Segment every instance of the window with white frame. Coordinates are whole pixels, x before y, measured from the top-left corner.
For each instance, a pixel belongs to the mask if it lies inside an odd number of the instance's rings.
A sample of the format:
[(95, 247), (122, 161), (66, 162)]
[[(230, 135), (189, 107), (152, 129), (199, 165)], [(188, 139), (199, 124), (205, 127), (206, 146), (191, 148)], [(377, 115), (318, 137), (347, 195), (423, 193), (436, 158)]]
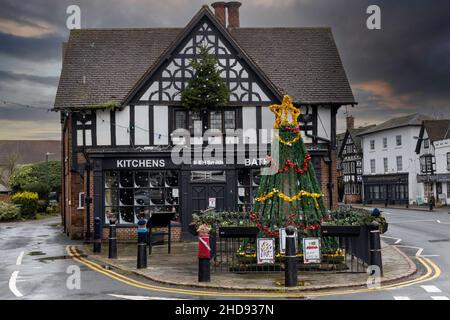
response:
[(425, 139), (424, 142), (424, 148), (427, 149), (429, 148), (429, 139)]
[(384, 137), (383, 140), (383, 148), (386, 149), (387, 147), (387, 137)]
[(396, 138), (396, 146), (401, 146), (402, 144), (402, 137), (401, 135), (397, 135)]
[(85, 193), (83, 192), (79, 192), (78, 195), (78, 208), (76, 209), (84, 209), (85, 199)]
[(370, 140), (370, 150), (375, 150), (375, 140)]
[(370, 171), (372, 174), (375, 173), (376, 169), (375, 164), (375, 159), (371, 159), (370, 162)]
[(387, 173), (388, 171), (388, 158), (383, 158), (384, 172)]
[(402, 171), (403, 169), (402, 156), (398, 156), (396, 157), (397, 171)]
[[(447, 162), (447, 171), (450, 171), (450, 152), (446, 154)], [(448, 182), (448, 185), (450, 185), (450, 182)]]

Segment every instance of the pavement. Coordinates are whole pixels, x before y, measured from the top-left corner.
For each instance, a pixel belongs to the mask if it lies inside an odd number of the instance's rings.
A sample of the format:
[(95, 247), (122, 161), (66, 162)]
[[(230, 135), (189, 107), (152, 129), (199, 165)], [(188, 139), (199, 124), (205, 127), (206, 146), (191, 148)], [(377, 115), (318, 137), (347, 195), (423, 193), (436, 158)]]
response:
[[(159, 283), (192, 287), (252, 291), (310, 291), (363, 286), (367, 286), (367, 274), (362, 267), (358, 273), (331, 271), (300, 271), (298, 275), (299, 287), (284, 288), (284, 272), (262, 273), (235, 273), (213, 268), (211, 275), (211, 282), (198, 282), (198, 275), (197, 242), (180, 242), (172, 245), (172, 254), (167, 254), (167, 246), (161, 245), (153, 247), (152, 253), (148, 258), (148, 267), (144, 269), (136, 269), (137, 244), (119, 244), (118, 259), (108, 259), (108, 247), (104, 245), (100, 254), (93, 254), (91, 245), (85, 245), (80, 253), (85, 254), (91, 259), (103, 265), (107, 265), (113, 268), (143, 276)], [(382, 249), (384, 275), (381, 279), (382, 284), (392, 283), (411, 276), (415, 274), (417, 269), (413, 261), (396, 248), (383, 242)]]
[(415, 205), (409, 205), (407, 209), (405, 205), (390, 205), (386, 207), (382, 204), (378, 206), (373, 205), (351, 204), (343, 204), (343, 203), (340, 205), (346, 206), (350, 206), (356, 208), (370, 209), (376, 207), (381, 210), (395, 209), (404, 210), (413, 210), (418, 211), (435, 212), (439, 213), (441, 212), (446, 213), (450, 213), (450, 207), (446, 206), (434, 207), (432, 211), (429, 210), (429, 206), (427, 205), (423, 205), (419, 206)]
[[(411, 276), (375, 288), (359, 287), (344, 287), (337, 289), (286, 291), (281, 290), (257, 291), (232, 290), (164, 284), (133, 273), (119, 270), (94, 261), (78, 252), (76, 248), (83, 249), (83, 243), (69, 240), (63, 233), (58, 217), (44, 220), (12, 223), (0, 223), (0, 299), (34, 300), (43, 299), (84, 299), (157, 300), (176, 299), (180, 300), (189, 299), (278, 299), (289, 298), (293, 299), (396, 300), (448, 300), (450, 296), (450, 229), (450, 215), (445, 212), (424, 212), (408, 209), (383, 209), (383, 213), (389, 222), (389, 231), (382, 236), (385, 243), (391, 247), (384, 246), (383, 250), (399, 250), (409, 257), (418, 270)], [(324, 284), (319, 277), (330, 277), (322, 274), (316, 277), (300, 273), (308, 286)], [(389, 254), (385, 254), (385, 272), (390, 273), (389, 265), (396, 269), (395, 263), (389, 262)], [(193, 264), (185, 267), (196, 268)], [(281, 272), (278, 279), (284, 278)]]

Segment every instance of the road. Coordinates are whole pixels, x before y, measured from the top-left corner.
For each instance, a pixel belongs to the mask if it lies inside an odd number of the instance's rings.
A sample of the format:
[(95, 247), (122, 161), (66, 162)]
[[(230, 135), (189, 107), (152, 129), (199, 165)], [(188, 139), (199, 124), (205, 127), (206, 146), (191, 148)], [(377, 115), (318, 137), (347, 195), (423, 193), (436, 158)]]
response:
[[(89, 267), (80, 259), (72, 259), (66, 250), (67, 245), (81, 245), (81, 242), (71, 241), (62, 233), (58, 218), (37, 221), (0, 224), (0, 251), (2, 258), (0, 262), (0, 299), (25, 299), (29, 300), (46, 299), (118, 299), (141, 300), (192, 299), (220, 299), (224, 297), (182, 292), (174, 288), (159, 289), (161, 285), (126, 274), (129, 280), (123, 281), (102, 271), (100, 267)], [(425, 257), (437, 264), (442, 272), (439, 277), (433, 280), (407, 286), (376, 291), (341, 294), (337, 295), (332, 293), (322, 296), (306, 296), (305, 299), (385, 299), (389, 300), (446, 299), (450, 298), (450, 283), (449, 279), (450, 251), (450, 215), (442, 212), (435, 213), (398, 209), (387, 209), (384, 214), (389, 223), (389, 230), (384, 236), (384, 241), (397, 246), (410, 257), (420, 256)], [(227, 295), (226, 299), (235, 298)]]

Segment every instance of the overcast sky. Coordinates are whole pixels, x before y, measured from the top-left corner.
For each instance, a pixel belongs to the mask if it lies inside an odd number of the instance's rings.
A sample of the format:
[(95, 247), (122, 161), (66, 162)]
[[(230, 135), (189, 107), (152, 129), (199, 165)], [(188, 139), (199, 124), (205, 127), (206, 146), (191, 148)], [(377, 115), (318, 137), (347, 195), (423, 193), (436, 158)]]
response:
[[(356, 126), (382, 122), (393, 117), (419, 112), (440, 117), (450, 117), (450, 1), (446, 0), (388, 0), (384, 1), (342, 0), (244, 0), (240, 11), (242, 27), (258, 27), (285, 26), (294, 27), (331, 26), (353, 91), (359, 104), (347, 111), (356, 118)], [(82, 28), (137, 27), (184, 27), (205, 1), (192, 0), (88, 0), (84, 1), (48, 0), (0, 0), (0, 139), (59, 139), (59, 114), (46, 111), (52, 107), (61, 66), (61, 43), (68, 38), (66, 7), (72, 4), (80, 5)], [(368, 30), (366, 26), (366, 8), (374, 3), (381, 8), (381, 30)], [(339, 112), (338, 133), (345, 129), (345, 106)], [(34, 106), (42, 109), (27, 108), (4, 101)]]

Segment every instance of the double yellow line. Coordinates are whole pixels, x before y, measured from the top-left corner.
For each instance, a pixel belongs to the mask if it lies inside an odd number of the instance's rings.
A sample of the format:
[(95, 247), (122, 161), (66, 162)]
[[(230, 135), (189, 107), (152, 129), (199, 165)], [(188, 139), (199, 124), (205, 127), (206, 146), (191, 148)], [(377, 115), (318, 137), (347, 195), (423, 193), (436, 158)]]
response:
[(195, 296), (233, 297), (262, 298), (301, 298), (340, 295), (377, 291), (404, 287), (409, 286), (438, 278), (442, 272), (437, 265), (429, 259), (424, 257), (416, 257), (419, 262), (426, 268), (426, 273), (419, 278), (394, 284), (381, 286), (373, 289), (354, 289), (334, 291), (306, 292), (299, 293), (289, 292), (278, 292), (274, 293), (268, 292), (227, 292), (203, 290), (185, 289), (163, 286), (151, 285), (131, 278), (118, 273), (111, 270), (107, 270), (100, 265), (92, 261), (82, 257), (75, 246), (67, 246), (66, 249), (72, 259), (88, 267), (93, 270), (98, 272), (115, 280), (134, 287), (150, 291), (161, 292), (176, 294)]

